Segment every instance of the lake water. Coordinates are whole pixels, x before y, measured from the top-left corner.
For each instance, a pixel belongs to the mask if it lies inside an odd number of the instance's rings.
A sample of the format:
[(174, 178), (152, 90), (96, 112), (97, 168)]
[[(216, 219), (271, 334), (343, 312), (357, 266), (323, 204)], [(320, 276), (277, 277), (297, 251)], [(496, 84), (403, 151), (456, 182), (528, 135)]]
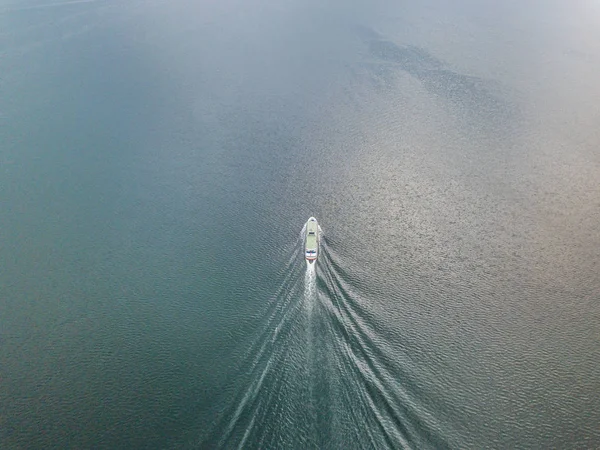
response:
[[(473, 1), (312, 0), (34, 1), (0, 0), (0, 447), (4, 449), (62, 448), (318, 448), (322, 449), (403, 448), (600, 448), (600, 29), (600, 5), (593, 0)], [(310, 215), (322, 226), (321, 253), (315, 270), (308, 270), (302, 255), (302, 229)]]

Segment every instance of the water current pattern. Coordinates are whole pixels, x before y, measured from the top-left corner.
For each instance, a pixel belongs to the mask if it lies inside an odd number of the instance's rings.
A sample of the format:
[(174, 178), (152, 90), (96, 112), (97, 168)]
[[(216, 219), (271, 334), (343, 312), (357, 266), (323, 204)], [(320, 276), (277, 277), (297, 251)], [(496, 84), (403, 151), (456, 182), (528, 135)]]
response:
[[(600, 2), (593, 0), (425, 0), (420, 2), (391, 0), (0, 0), (0, 449), (255, 449), (310, 450), (415, 449), (600, 449), (600, 107)], [(323, 227), (317, 263), (306, 265), (302, 224), (313, 215)]]
[(222, 419), (215, 423), (212, 433), (199, 443), (202, 448), (400, 448), (449, 448), (450, 444), (441, 437), (439, 426), (432, 414), (416, 406), (418, 393), (410, 381), (410, 358), (395, 360), (388, 355), (394, 354), (386, 344), (385, 331), (371, 319), (368, 309), (369, 296), (351, 282), (341, 268), (340, 258), (328, 244), (324, 232), (320, 230), (320, 256), (316, 264), (305, 263), (303, 256), (305, 226), (298, 241), (292, 247), (279, 287), (268, 303), (263, 327), (255, 337), (242, 365), (248, 370), (247, 382), (227, 402), (230, 406), (224, 410)]

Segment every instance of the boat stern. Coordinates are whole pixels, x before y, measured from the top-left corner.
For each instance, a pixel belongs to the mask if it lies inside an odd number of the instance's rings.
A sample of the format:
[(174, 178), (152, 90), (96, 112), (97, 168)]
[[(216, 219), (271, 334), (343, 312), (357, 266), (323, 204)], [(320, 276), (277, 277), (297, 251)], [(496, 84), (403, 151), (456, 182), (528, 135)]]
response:
[(306, 250), (305, 253), (305, 259), (306, 259), (308, 263), (312, 264), (317, 258), (317, 251), (315, 250)]

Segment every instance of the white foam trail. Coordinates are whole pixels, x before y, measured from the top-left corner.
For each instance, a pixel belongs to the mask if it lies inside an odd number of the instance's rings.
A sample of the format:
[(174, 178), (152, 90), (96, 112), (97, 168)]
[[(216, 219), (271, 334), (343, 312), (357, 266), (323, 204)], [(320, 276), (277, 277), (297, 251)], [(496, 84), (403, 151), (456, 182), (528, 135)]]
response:
[(315, 427), (317, 422), (317, 411), (315, 402), (314, 383), (315, 370), (314, 325), (314, 309), (317, 299), (316, 268), (316, 260), (313, 264), (306, 263), (304, 299), (304, 305), (306, 313), (306, 323), (307, 367), (308, 369), (306, 382), (308, 383), (308, 389), (310, 402), (309, 405), (312, 418), (311, 434), (316, 437), (316, 431)]
[(307, 265), (305, 277), (305, 288), (304, 297), (305, 305), (309, 314), (311, 313), (315, 302), (317, 298), (316, 291), (316, 262), (311, 264), (307, 262)]
[(274, 343), (278, 336), (280, 332), (280, 325), (277, 325), (273, 334), (271, 338), (271, 343)]

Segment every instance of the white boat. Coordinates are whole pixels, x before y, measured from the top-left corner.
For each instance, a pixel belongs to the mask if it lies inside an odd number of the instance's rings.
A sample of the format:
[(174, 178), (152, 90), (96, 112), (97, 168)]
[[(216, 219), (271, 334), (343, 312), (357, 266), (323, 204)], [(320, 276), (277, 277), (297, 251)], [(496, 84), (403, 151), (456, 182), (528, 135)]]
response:
[(319, 228), (317, 220), (313, 217), (310, 217), (306, 225), (305, 253), (305, 259), (309, 264), (313, 264), (317, 260), (319, 249)]

